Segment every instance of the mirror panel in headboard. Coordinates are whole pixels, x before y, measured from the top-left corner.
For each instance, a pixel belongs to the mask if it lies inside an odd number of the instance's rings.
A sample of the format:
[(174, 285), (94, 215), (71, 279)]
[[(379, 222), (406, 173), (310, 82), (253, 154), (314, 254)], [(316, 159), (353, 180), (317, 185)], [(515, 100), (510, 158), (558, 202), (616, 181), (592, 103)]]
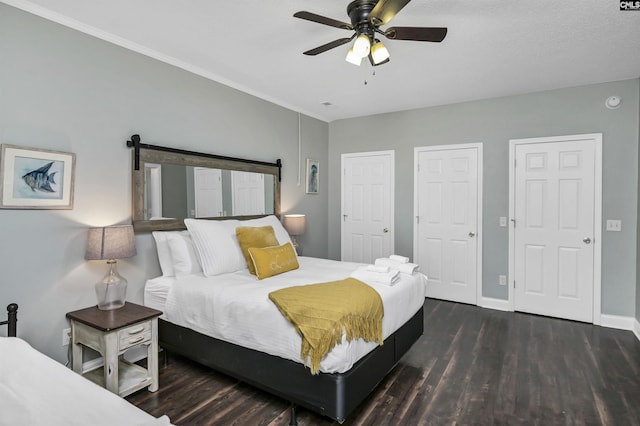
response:
[(132, 170), (132, 215), (134, 229), (138, 232), (148, 232), (158, 230), (174, 230), (185, 229), (184, 218), (225, 219), (248, 219), (271, 214), (280, 215), (280, 177), (281, 163), (279, 159), (274, 163), (228, 157), (145, 144), (140, 143), (139, 135), (133, 135), (127, 145), (134, 148)]

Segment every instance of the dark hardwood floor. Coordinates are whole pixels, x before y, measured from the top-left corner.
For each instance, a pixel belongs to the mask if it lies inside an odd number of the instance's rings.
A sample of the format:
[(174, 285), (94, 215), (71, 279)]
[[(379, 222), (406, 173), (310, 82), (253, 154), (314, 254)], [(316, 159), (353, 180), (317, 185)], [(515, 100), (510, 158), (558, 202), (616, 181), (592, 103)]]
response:
[[(344, 425), (640, 425), (640, 343), (632, 332), (599, 327), (581, 323), (512, 312), (502, 312), (466, 305), (427, 299), (425, 303), (425, 333), (399, 364)], [(289, 421), (289, 406), (287, 402), (178, 356), (170, 356), (168, 364), (160, 367), (160, 389), (155, 393), (140, 391), (126, 399), (156, 417), (166, 413), (175, 425), (287, 425)], [(338, 424), (299, 407), (297, 420), (301, 426)]]

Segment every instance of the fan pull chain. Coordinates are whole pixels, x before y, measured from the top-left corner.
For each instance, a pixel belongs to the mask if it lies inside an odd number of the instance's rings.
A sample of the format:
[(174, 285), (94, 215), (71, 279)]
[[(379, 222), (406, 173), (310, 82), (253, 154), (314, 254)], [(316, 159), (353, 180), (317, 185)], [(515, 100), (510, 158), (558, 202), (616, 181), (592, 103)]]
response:
[[(375, 76), (376, 75), (375, 68), (372, 72), (372, 76)], [(365, 86), (368, 85), (368, 82), (365, 78), (364, 83)]]

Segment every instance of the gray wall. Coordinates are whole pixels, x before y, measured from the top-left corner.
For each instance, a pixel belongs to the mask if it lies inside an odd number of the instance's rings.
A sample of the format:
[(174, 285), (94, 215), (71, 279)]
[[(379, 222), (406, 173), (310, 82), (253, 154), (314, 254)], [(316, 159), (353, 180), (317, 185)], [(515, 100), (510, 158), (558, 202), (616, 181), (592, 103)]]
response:
[[(638, 219), (637, 233), (636, 236), (637, 240), (636, 265), (636, 309), (635, 313), (636, 323), (636, 334), (640, 339), (640, 271), (640, 213), (637, 219)], [(638, 206), (638, 211), (640, 212), (640, 197), (639, 195)], [(639, 130), (638, 140), (638, 144), (640, 147), (640, 132)], [(640, 172), (638, 178), (638, 184), (640, 188)], [(639, 112), (639, 122), (640, 120), (640, 104), (638, 108)], [(640, 148), (639, 150), (639, 166), (640, 164)], [(638, 102), (640, 103), (640, 98)]]
[[(622, 219), (622, 232), (603, 232), (602, 251), (602, 311), (607, 314), (634, 316), (636, 311), (636, 237), (638, 202), (638, 183), (639, 79), (630, 80), (429, 108), (336, 121), (329, 125), (329, 185), (336, 190), (329, 195), (329, 258), (340, 259), (340, 154), (394, 149), (396, 157), (395, 246), (397, 254), (413, 257), (413, 147), (468, 143), (483, 143), (484, 168), (483, 187), (483, 296), (507, 300), (507, 287), (498, 285), (498, 275), (508, 273), (508, 229), (498, 227), (498, 217), (508, 215), (508, 152), (510, 139), (588, 133), (603, 133), (603, 219)], [(623, 106), (616, 110), (605, 109), (604, 100), (612, 94), (623, 96)]]
[[(308, 214), (309, 232), (300, 239), (308, 256), (327, 256), (327, 190), (313, 196), (305, 195), (304, 186), (298, 186), (298, 114), (294, 112), (189, 73), (20, 11), (0, 3), (0, 143), (77, 153), (74, 210), (0, 210), (0, 308), (13, 301), (20, 305), (18, 333), (36, 348), (60, 361), (66, 361), (67, 351), (61, 345), (61, 329), (68, 327), (65, 312), (96, 304), (93, 286), (107, 271), (106, 262), (84, 261), (87, 227), (131, 222), (131, 152), (124, 144), (131, 134), (140, 133), (143, 142), (217, 154), (272, 162), (278, 158), (283, 159), (282, 200), (283, 212), (299, 212)], [(119, 271), (129, 280), (128, 301), (142, 302), (144, 280), (160, 274), (151, 234), (139, 234), (136, 238), (138, 256), (119, 262)], [(302, 120), (302, 160), (308, 155), (327, 165), (328, 124), (303, 115)], [(325, 179), (320, 188), (327, 188)]]

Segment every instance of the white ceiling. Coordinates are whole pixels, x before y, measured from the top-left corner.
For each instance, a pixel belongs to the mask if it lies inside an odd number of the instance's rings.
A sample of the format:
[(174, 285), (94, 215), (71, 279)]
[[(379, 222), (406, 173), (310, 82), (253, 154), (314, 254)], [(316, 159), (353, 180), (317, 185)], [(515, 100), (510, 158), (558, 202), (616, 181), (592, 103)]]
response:
[(449, 31), (443, 43), (384, 40), (391, 54), (391, 62), (373, 69), (367, 62), (358, 68), (344, 61), (349, 45), (344, 45), (314, 57), (304, 56), (302, 52), (339, 38), (351, 36), (351, 32), (291, 17), (297, 11), (304, 10), (349, 23), (346, 11), (348, 1), (294, 0), (188, 0), (118, 0), (100, 1), (74, 0), (1, 0), (11, 5), (169, 63), (291, 109), (328, 122), (338, 119), (610, 81), (640, 78), (640, 11), (620, 11), (618, 0), (473, 0), (413, 0), (386, 26), (445, 26)]

